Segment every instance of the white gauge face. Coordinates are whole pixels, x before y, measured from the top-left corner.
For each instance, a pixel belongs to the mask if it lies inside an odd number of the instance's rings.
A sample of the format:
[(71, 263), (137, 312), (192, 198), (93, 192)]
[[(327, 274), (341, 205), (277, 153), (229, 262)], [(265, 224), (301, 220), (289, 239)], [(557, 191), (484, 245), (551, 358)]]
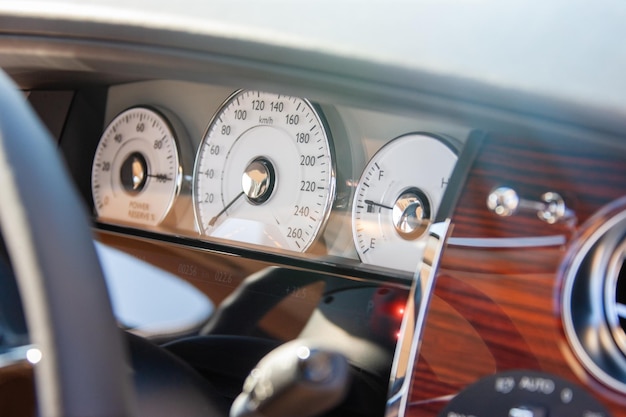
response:
[(414, 272), (422, 256), (425, 243), (424, 239), (428, 226), (435, 215), (457, 159), (456, 153), (452, 149), (435, 137), (423, 134), (409, 134), (395, 139), (387, 144), (377, 152), (367, 165), (359, 181), (353, 203), (352, 221), (353, 237), (359, 256), (364, 263)]
[(92, 168), (92, 193), (98, 218), (103, 221), (128, 223), (154, 226), (162, 222), (171, 207), (180, 187), (182, 175), (176, 139), (173, 132), (165, 118), (153, 110), (141, 107), (136, 107), (122, 112), (107, 126), (98, 144)]
[(310, 103), (304, 99), (255, 91), (241, 91), (229, 98), (215, 116), (209, 127), (198, 152), (194, 174), (194, 201), (199, 228), (203, 235), (301, 252), (307, 250), (319, 235), (328, 216), (335, 193), (335, 180), (331, 145), (322, 120)]

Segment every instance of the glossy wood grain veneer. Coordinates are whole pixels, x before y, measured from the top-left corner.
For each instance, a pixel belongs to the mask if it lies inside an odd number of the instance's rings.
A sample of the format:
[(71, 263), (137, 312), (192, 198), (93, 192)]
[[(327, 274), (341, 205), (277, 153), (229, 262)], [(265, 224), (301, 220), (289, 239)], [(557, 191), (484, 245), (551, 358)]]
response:
[[(551, 141), (487, 136), (469, 172), (452, 218), (453, 229), (452, 237), (493, 239), (562, 236), (563, 245), (525, 248), (498, 248), (449, 246), (444, 250), (436, 283), (425, 322), (421, 348), (414, 367), (407, 409), (407, 416), (436, 416), (454, 394), (481, 377), (512, 369), (534, 369), (557, 375), (583, 386), (617, 417), (626, 416), (626, 397), (599, 382), (587, 373), (576, 359), (564, 334), (561, 318), (561, 281), (559, 271), (569, 249), (581, 230), (581, 226), (598, 210), (626, 192), (626, 155), (622, 150), (605, 148), (593, 144), (563, 140)], [(491, 191), (500, 185), (514, 188), (523, 199), (538, 200), (543, 193), (550, 191), (559, 193), (576, 216), (576, 222), (549, 225), (530, 213), (517, 214), (510, 217), (499, 217), (486, 208), (486, 199)]]

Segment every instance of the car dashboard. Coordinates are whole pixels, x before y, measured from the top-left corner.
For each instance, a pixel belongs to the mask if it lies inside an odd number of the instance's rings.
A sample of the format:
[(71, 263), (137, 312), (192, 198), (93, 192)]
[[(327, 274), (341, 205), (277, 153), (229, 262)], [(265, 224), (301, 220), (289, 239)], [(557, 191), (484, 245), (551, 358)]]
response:
[[(210, 300), (211, 314), (173, 329), (147, 331), (131, 321), (118, 323), (128, 331), (152, 340), (191, 365), (230, 403), (237, 397), (249, 372), (268, 351), (291, 340), (310, 340), (341, 352), (351, 366), (354, 387), (336, 411), (337, 415), (436, 416), (623, 416), (626, 399), (626, 285), (624, 268), (626, 225), (624, 183), (626, 176), (623, 109), (605, 78), (592, 93), (577, 85), (580, 67), (548, 87), (544, 71), (524, 78), (494, 54), (490, 73), (481, 62), (468, 64), (468, 72), (460, 76), (434, 64), (459, 64), (439, 51), (395, 61), (404, 44), (394, 47), (364, 42), (351, 55), (349, 43), (325, 45), (334, 30), (299, 44), (264, 27), (251, 34), (241, 26), (182, 29), (176, 19), (166, 26), (157, 14), (142, 27), (129, 15), (112, 22), (92, 14), (93, 26), (82, 26), (77, 18), (28, 17), (9, 7), (0, 36), (0, 66), (14, 79), (55, 140), (92, 221), (95, 241), (169, 273)], [(161, 294), (158, 308), (176, 314), (188, 307)], [(516, 51), (561, 67), (563, 57), (521, 49)], [(148, 278), (137, 290), (138, 298), (152, 294)], [(549, 41), (571, 45), (556, 32)], [(424, 16), (441, 16), (434, 5)], [(596, 78), (581, 74), (581, 83)]]

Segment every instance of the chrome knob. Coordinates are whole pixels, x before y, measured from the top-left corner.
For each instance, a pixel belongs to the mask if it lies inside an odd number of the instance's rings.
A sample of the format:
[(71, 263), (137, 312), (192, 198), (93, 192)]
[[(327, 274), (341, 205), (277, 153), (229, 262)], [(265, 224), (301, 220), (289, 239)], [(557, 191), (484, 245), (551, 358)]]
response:
[(487, 199), (486, 204), (489, 210), (502, 217), (510, 216), (522, 212), (534, 212), (539, 219), (549, 224), (575, 219), (575, 215), (573, 211), (567, 208), (563, 199), (557, 192), (547, 192), (541, 195), (541, 201), (534, 201), (521, 198), (515, 190), (509, 187), (498, 187), (490, 193)]

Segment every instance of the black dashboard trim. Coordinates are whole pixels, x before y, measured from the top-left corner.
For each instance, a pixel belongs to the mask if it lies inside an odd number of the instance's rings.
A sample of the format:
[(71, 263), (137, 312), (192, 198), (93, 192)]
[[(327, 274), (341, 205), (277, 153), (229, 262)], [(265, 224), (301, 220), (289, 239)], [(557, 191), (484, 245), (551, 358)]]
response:
[(156, 243), (169, 244), (202, 251), (208, 251), (225, 255), (244, 258), (308, 271), (312, 271), (356, 281), (365, 281), (405, 289), (411, 288), (413, 275), (404, 271), (395, 270), (363, 264), (359, 261), (341, 257), (329, 256), (310, 259), (296, 253), (273, 253), (264, 251), (263, 248), (255, 249), (203, 240), (179, 236), (169, 235), (143, 230), (134, 229), (105, 223), (97, 222), (95, 226), (96, 230), (133, 238), (152, 241)]

